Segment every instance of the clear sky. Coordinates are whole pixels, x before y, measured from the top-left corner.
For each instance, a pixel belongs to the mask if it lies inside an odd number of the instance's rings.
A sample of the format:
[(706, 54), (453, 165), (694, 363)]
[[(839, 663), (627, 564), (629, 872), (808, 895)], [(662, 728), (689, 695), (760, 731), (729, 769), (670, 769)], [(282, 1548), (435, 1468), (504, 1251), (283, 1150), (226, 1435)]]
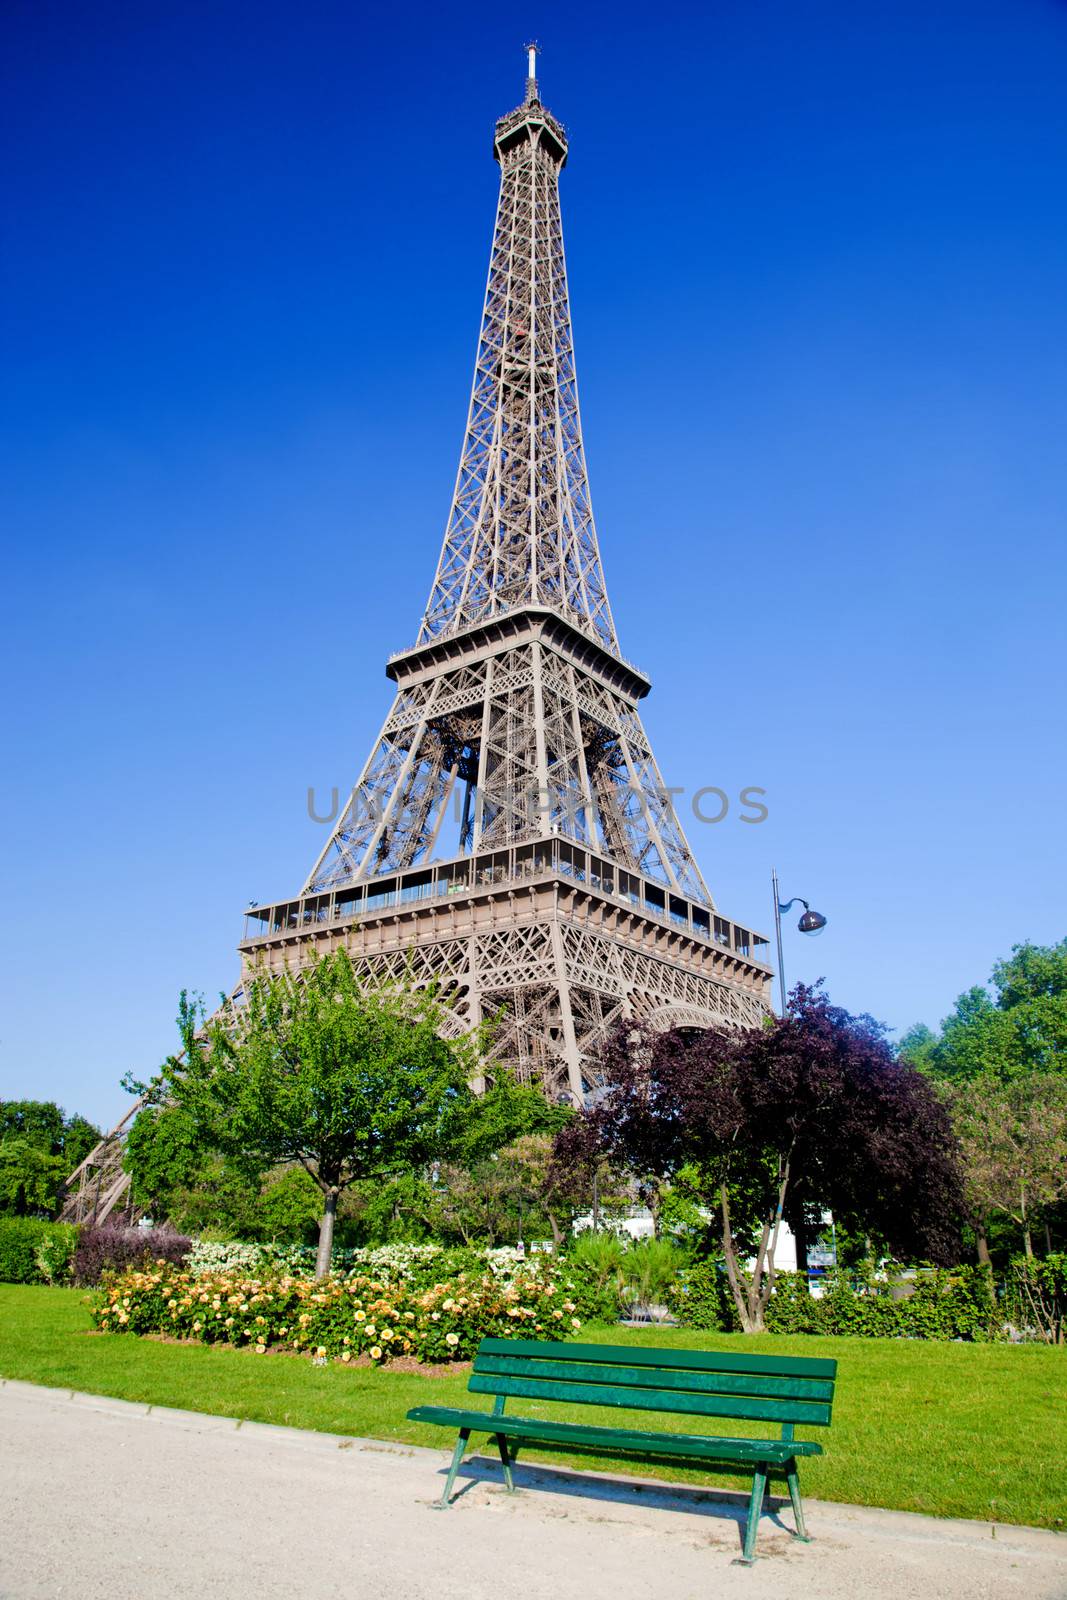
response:
[(1063, 741), (1067, 388), (1067, 5), (1050, 0), (847, 0), (370, 7), (324, 0), (152, 4), (7, 0), (3, 68), (2, 412), (4, 865), (0, 1094), (50, 1097), (105, 1122), (125, 1110), (122, 1072), (147, 1073), (173, 1045), (177, 992), (231, 987), (244, 904), (297, 891), (324, 840), (305, 793), (351, 786), (389, 705), (384, 657), (413, 640), (437, 559), (465, 416), (495, 200), (491, 123), (522, 98), (525, 37), (540, 38), (542, 98), (570, 129), (572, 155), (561, 184), (587, 451), (606, 574), (624, 652), (654, 678), (644, 717), (668, 783), (767, 790), (768, 821), (689, 827), (704, 874), (725, 913), (768, 931), (770, 867), (831, 919), (818, 941), (786, 935), (789, 979), (825, 975), (833, 998), (900, 1027), (938, 1017), (1015, 942), (1067, 934)]

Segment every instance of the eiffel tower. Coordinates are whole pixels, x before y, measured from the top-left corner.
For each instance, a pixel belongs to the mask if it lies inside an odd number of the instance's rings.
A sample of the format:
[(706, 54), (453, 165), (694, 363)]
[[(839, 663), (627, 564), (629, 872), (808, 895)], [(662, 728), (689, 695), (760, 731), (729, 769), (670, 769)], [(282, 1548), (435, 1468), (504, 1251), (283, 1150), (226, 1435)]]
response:
[[(757, 1024), (768, 1008), (768, 941), (719, 914), (680, 826), (637, 711), (651, 681), (621, 655), (607, 595), (591, 505), (580, 418), (558, 187), (568, 154), (566, 131), (539, 99), (535, 46), (529, 46), (525, 101), (496, 123), (493, 150), (500, 167), (500, 189), (467, 424), (441, 554), (416, 642), (385, 665), (396, 694), (364, 769), (301, 891), (285, 901), (248, 908), (241, 950), (244, 971), (299, 965), (341, 945), (373, 980), (435, 984), (457, 1035), (488, 1019), (494, 1027), (490, 1059), (576, 1104), (596, 1088), (595, 1048), (619, 1017), (636, 1017), (655, 1026)], [(99, 1215), (122, 1201), (121, 1137), (132, 1111), (70, 1180), (69, 1216)]]

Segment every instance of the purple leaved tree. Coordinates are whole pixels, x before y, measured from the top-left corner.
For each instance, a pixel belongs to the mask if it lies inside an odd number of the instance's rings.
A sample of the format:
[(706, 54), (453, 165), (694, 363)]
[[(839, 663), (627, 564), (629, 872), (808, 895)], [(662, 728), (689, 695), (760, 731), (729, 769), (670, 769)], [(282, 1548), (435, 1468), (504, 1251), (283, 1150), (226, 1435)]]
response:
[(899, 1257), (945, 1264), (959, 1258), (959, 1221), (964, 1209), (957, 1146), (947, 1112), (925, 1076), (896, 1058), (879, 1023), (832, 1006), (823, 991), (799, 985), (792, 992), (788, 1014), (752, 1030), (677, 1029), (657, 1034), (640, 1025), (621, 1023), (603, 1046), (598, 1069), (607, 1087), (598, 1102), (557, 1136), (556, 1161), (560, 1168), (588, 1166), (597, 1152), (646, 1181), (670, 1181), (681, 1173), (717, 1216), (725, 1270), (741, 1327), (760, 1332), (775, 1282), (774, 1255), (783, 1218), (798, 1196), (882, 1237)]

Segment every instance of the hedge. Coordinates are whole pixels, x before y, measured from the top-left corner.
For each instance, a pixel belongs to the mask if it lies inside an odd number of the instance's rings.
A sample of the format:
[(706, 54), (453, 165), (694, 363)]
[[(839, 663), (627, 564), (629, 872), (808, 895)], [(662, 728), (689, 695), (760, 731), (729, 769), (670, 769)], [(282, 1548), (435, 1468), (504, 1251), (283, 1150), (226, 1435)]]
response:
[[(808, 1293), (802, 1274), (780, 1272), (764, 1317), (768, 1332), (980, 1341), (1003, 1337), (1004, 1310), (998, 1303), (991, 1273), (983, 1267), (965, 1266), (950, 1271), (925, 1269), (906, 1284), (912, 1291), (907, 1298), (894, 1298), (887, 1285), (853, 1285), (844, 1273), (824, 1280), (825, 1292), (817, 1297)], [(722, 1264), (707, 1260), (680, 1273), (670, 1293), (669, 1307), (683, 1325), (712, 1330), (737, 1331), (739, 1324)]]
[(70, 1280), (71, 1264), (80, 1231), (77, 1226), (27, 1218), (0, 1218), (0, 1281), (18, 1283), (66, 1283)]

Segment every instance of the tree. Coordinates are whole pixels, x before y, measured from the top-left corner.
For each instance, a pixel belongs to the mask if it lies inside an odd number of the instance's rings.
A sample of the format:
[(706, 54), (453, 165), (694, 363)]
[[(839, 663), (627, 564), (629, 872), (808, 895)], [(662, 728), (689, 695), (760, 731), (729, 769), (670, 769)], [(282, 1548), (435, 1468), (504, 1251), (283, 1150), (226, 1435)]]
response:
[(64, 1181), (99, 1141), (101, 1132), (79, 1114), (68, 1117), (56, 1103), (24, 1100), (0, 1102), (0, 1212), (17, 1215), (53, 1216), (59, 1209)]
[[(598, 1149), (648, 1180), (669, 1180), (681, 1173), (716, 1213), (727, 1278), (743, 1329), (759, 1331), (774, 1284), (774, 1253), (784, 1213), (794, 1193), (874, 1228), (901, 1254), (944, 1262), (955, 1259), (963, 1200), (957, 1150), (948, 1116), (931, 1084), (915, 1069), (896, 1060), (880, 1024), (832, 1006), (824, 993), (797, 985), (787, 1015), (752, 1030), (677, 1030), (657, 1035), (628, 1023), (619, 1027), (606, 1043), (598, 1068), (608, 1087), (599, 1103), (557, 1138), (557, 1159), (579, 1165)], [(752, 1270), (746, 1277), (738, 1242), (749, 1229), (756, 1233)]]
[(908, 1031), (900, 1043), (900, 1057), (936, 1077), (956, 1083), (990, 1073), (1003, 1079), (1028, 1071), (1067, 1072), (1067, 942), (1045, 947), (1024, 943), (1013, 947), (1011, 956), (995, 963), (991, 977), (992, 990), (979, 984), (962, 993), (936, 1034), (922, 1024)]
[(329, 1267), (338, 1198), (354, 1183), (391, 1176), (480, 1150), (507, 1131), (507, 1108), (529, 1109), (529, 1093), (510, 1085), (478, 1102), (468, 1083), (479, 1071), (479, 1037), (447, 1040), (443, 1035), (446, 1019), (432, 992), (362, 987), (346, 951), (329, 953), (301, 971), (252, 972), (239, 1005), (204, 1027), (203, 1012), (182, 995), (179, 1019), (184, 1055), (170, 1058), (150, 1087), (127, 1081), (133, 1092), (148, 1092), (153, 1105), (174, 1104), (190, 1117), (199, 1141), (256, 1176), (279, 1164), (300, 1164), (322, 1195), (317, 1272), (322, 1277)]
[(210, 1156), (195, 1117), (182, 1105), (173, 1103), (166, 1105), (151, 1104), (137, 1113), (129, 1129), (123, 1156), (124, 1167), (130, 1175), (132, 1197), (135, 1205), (157, 1221), (174, 1220), (175, 1196), (196, 1187), (204, 1177)]
[(1067, 1077), (1063, 1073), (1030, 1071), (1004, 1079), (992, 1073), (981, 1074), (955, 1089), (950, 1101), (962, 1150), (968, 1197), (977, 1220), (980, 1256), (990, 1216), (1001, 1212), (1021, 1229), (1026, 1256), (1033, 1256), (1031, 1229), (1036, 1219), (1067, 1196)]
[[(997, 1100), (994, 1084), (1008, 1087), (1015, 1078), (1039, 1074), (1067, 1075), (1067, 942), (1046, 946), (1025, 943), (1014, 946), (1010, 956), (994, 964), (989, 987), (978, 985), (962, 993), (936, 1033), (922, 1024), (910, 1029), (900, 1043), (900, 1056), (944, 1086), (957, 1118), (965, 1115), (968, 1126), (978, 1126), (996, 1101), (1000, 1108), (996, 1115), (1010, 1118), (1008, 1107), (1017, 1098), (1011, 1092)], [(1014, 1200), (1010, 1207), (979, 1200), (979, 1188), (969, 1184), (976, 1249), (980, 1263), (990, 1261), (990, 1247), (1018, 1248), (1021, 1233), (1024, 1250), (1032, 1247), (1028, 1228), (1021, 1221), (1021, 1190), (1011, 1185)], [(1067, 1207), (1062, 1201), (1042, 1206), (1047, 1242), (1053, 1229), (1067, 1224)], [(994, 1183), (988, 1171), (980, 1187), (983, 1194), (990, 1184), (1003, 1195), (1010, 1163), (1006, 1156), (997, 1163), (1001, 1177)], [(974, 1084), (974, 1094), (957, 1094)], [(1032, 1221), (1033, 1207), (1027, 1205), (1027, 1215)]]

